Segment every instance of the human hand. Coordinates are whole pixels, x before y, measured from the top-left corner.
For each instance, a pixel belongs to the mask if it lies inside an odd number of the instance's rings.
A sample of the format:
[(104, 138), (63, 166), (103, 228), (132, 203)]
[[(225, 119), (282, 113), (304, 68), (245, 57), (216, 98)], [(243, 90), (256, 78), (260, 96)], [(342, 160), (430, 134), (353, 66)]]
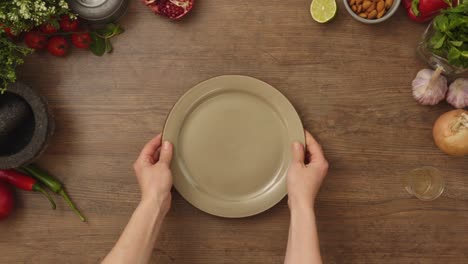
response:
[(156, 205), (161, 207), (163, 212), (167, 212), (171, 205), (172, 174), (170, 168), (173, 152), (173, 147), (171, 143), (166, 141), (162, 144), (162, 135), (159, 134), (145, 145), (134, 164), (134, 168), (138, 182), (140, 186), (142, 197), (142, 202), (145, 201), (156, 202)]
[[(306, 149), (300, 142), (294, 142), (292, 146), (293, 159), (288, 172), (287, 179), (288, 199), (288, 203), (291, 210), (300, 209), (313, 209), (316, 196), (327, 173), (328, 169), (328, 163), (325, 158), (321, 147), (309, 132), (305, 130), (306, 142)], [(307, 156), (310, 156), (310, 161), (306, 165), (305, 161)]]

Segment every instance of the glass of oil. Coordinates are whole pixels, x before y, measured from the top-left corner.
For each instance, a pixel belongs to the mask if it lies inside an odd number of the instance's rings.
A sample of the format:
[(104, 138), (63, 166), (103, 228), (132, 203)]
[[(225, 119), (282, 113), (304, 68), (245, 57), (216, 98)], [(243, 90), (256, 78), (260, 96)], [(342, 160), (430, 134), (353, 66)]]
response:
[(445, 182), (439, 170), (433, 167), (422, 167), (413, 170), (408, 173), (405, 177), (405, 187), (408, 192), (412, 195), (421, 200), (426, 201), (431, 201), (436, 199), (443, 193), (445, 186)]

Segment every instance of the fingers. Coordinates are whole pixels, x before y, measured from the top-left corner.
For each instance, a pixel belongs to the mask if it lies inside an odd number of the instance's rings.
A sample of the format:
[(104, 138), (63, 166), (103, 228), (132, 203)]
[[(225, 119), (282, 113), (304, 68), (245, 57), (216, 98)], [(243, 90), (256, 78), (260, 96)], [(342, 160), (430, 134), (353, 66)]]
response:
[(312, 162), (318, 160), (316, 161), (321, 161), (325, 160), (325, 159), (322, 148), (321, 147), (319, 144), (310, 133), (306, 130), (305, 129), (306, 145), (307, 151), (310, 153)]
[(160, 153), (159, 162), (164, 163), (168, 165), (170, 165), (172, 160), (173, 152), (173, 145), (168, 141), (164, 141)]
[(154, 161), (157, 162), (160, 158), (160, 156), (161, 148), (159, 148), (154, 155)]
[(160, 146), (161, 146), (161, 141), (162, 135), (158, 134), (155, 138), (151, 139), (143, 148), (136, 162), (142, 165), (153, 165), (155, 162), (155, 154)]
[(294, 142), (292, 145), (292, 150), (293, 162), (295, 162), (299, 163), (304, 164), (304, 148), (302, 144), (298, 142)]

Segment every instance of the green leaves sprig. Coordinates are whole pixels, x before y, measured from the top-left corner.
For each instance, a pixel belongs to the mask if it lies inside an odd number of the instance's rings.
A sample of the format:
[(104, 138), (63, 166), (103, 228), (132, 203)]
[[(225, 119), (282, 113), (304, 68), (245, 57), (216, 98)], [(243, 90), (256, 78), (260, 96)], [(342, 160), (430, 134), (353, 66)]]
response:
[(104, 28), (93, 31), (89, 33), (92, 39), (92, 42), (90, 46), (90, 50), (97, 56), (102, 56), (103, 54), (112, 52), (112, 47), (110, 39), (124, 32), (123, 28), (118, 25), (110, 23), (112, 24), (107, 24)]
[(447, 58), (451, 65), (463, 68), (468, 68), (468, 3), (463, 3), (456, 7), (445, 10), (433, 20), (433, 27), (435, 32), (429, 42), (429, 46), (434, 53), (440, 56)]
[(1, 34), (0, 32), (0, 94), (4, 93), (9, 83), (14, 83), (16, 80), (16, 74), (15, 70), (17, 66), (23, 64), (24, 62), (23, 58), (27, 55), (33, 51), (28, 48), (18, 45), (12, 42), (6, 35), (0, 27)]
[(0, 3), (0, 23), (4, 24), (11, 28), (12, 32), (17, 34), (18, 33), (24, 32), (29, 30), (44, 23), (52, 21), (54, 17), (59, 17), (62, 15), (68, 15), (74, 17), (70, 10), (66, 0), (7, 0), (9, 1), (1, 0)]

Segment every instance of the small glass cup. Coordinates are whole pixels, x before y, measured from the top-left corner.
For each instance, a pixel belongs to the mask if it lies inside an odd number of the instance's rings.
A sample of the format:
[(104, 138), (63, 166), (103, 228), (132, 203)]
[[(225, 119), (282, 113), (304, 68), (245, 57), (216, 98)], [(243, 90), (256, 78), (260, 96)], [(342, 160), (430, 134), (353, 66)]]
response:
[(466, 72), (468, 69), (451, 65), (448, 61), (447, 56), (448, 55), (442, 56), (433, 53), (430, 47), (430, 39), (434, 36), (435, 32), (433, 26), (433, 22), (431, 22), (426, 29), (424, 33), (421, 41), (417, 47), (417, 52), (420, 58), (428, 64), (431, 68), (436, 69), (441, 67), (444, 73), (448, 76), (453, 77), (462, 73)]
[(405, 178), (405, 188), (410, 194), (423, 201), (431, 201), (437, 199), (443, 193), (445, 186), (445, 182), (439, 170), (433, 167), (422, 167), (413, 170), (408, 173)]

